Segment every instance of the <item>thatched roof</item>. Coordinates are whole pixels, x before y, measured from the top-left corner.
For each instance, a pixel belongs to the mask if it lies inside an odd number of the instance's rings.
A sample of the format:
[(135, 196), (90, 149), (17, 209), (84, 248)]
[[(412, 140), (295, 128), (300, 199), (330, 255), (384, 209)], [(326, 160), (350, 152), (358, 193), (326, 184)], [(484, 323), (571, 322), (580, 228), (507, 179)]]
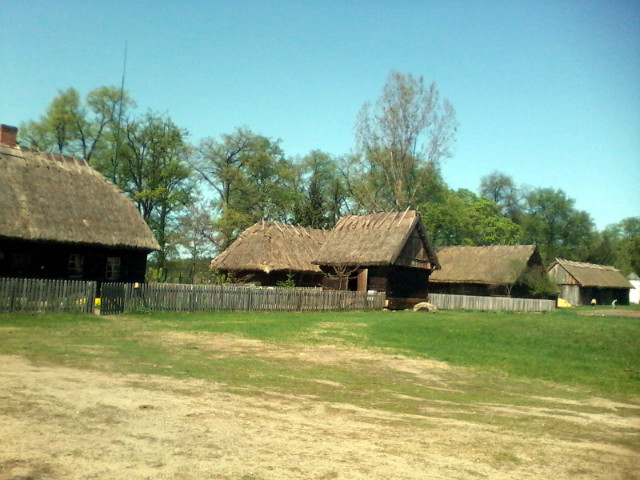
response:
[(418, 211), (407, 211), (403, 212), (388, 212), (359, 216), (351, 216), (343, 217), (331, 232), (323, 247), (317, 254), (313, 263), (320, 265), (333, 266), (387, 266), (396, 264), (410, 237), (417, 234), (428, 262), (432, 267), (439, 268), (438, 257), (429, 240), (420, 215)]
[(112, 247), (122, 247), (146, 250), (159, 250), (159, 245), (133, 203), (123, 192), (83, 161), (60, 155), (40, 152), (0, 145), (0, 204), (2, 211), (0, 218), (0, 237), (24, 240), (98, 245)]
[(301, 227), (266, 221), (256, 223), (243, 232), (239, 238), (235, 240), (231, 246), (217, 256), (211, 263), (211, 268), (226, 271), (261, 271), (267, 273), (274, 271), (288, 271), (320, 273), (319, 267), (310, 262), (324, 242), (328, 232), (321, 230)]
[(466, 283), (490, 285), (508, 285), (514, 283), (531, 260), (542, 265), (536, 245), (524, 245), (522, 246), (483, 246), (479, 247), (463, 246), (450, 246), (436, 248), (442, 269), (431, 274), (430, 281), (434, 283)]
[(615, 267), (588, 263), (565, 260), (557, 258), (551, 265), (548, 270), (552, 270), (556, 266), (563, 268), (567, 273), (573, 277), (580, 286), (585, 287), (612, 288), (633, 288), (630, 283)]

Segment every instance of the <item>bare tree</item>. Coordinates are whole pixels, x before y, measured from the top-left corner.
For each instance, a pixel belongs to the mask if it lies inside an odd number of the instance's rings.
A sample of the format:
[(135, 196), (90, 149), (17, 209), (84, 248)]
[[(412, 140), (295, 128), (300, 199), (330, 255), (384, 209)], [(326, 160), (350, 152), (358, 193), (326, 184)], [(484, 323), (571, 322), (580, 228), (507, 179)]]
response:
[(360, 177), (355, 193), (358, 201), (370, 209), (392, 208), (401, 210), (417, 202), (417, 197), (439, 165), (441, 161), (452, 156), (451, 148), (458, 125), (454, 108), (447, 100), (441, 100), (436, 84), (425, 86), (423, 78), (392, 71), (375, 106), (365, 103), (360, 111), (356, 127), (356, 143), (358, 150), (357, 167), (354, 173)]
[(327, 277), (331, 282), (331, 283), (335, 282), (338, 286), (338, 290), (348, 290), (349, 280), (357, 278), (357, 275), (353, 275), (359, 271), (360, 267), (358, 266), (349, 266), (337, 265), (332, 267), (333, 273), (325, 273), (325, 277)]
[(525, 195), (525, 189), (519, 189), (511, 177), (498, 171), (495, 171), (490, 174), (481, 178), (479, 190), (480, 195), (488, 198), (497, 204), (500, 209), (501, 215), (514, 219), (518, 218), (521, 212), (521, 203)]

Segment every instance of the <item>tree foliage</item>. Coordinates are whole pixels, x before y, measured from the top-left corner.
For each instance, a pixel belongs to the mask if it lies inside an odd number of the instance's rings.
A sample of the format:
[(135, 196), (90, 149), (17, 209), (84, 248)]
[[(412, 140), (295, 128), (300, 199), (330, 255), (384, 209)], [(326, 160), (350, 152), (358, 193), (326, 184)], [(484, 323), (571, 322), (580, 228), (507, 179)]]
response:
[(525, 209), (522, 224), (525, 242), (538, 244), (543, 257), (548, 263), (557, 257), (571, 259), (580, 259), (586, 255), (593, 239), (594, 227), (592, 219), (586, 212), (577, 210), (574, 206), (575, 200), (571, 199), (561, 190), (556, 190), (549, 188), (538, 188), (530, 192), (525, 199)]
[(516, 185), (512, 178), (507, 175), (497, 171), (495, 171), (490, 174), (481, 178), (479, 194), (493, 201), (498, 207), (501, 215), (508, 217), (515, 221), (519, 220), (522, 208), (523, 193)]
[[(495, 201), (502, 215), (512, 220), (522, 228), (521, 242), (538, 244), (542, 257), (547, 262), (551, 262), (555, 257), (586, 261), (594, 258), (593, 251), (597, 236), (593, 220), (588, 213), (575, 208), (575, 200), (569, 197), (561, 189), (543, 188), (523, 188), (516, 185), (512, 178), (499, 172), (495, 172), (482, 178), (479, 190), (480, 194)], [(604, 249), (599, 256), (604, 257)]]
[(419, 195), (432, 176), (438, 173), (439, 162), (452, 156), (451, 149), (458, 124), (453, 106), (446, 100), (442, 100), (435, 83), (426, 86), (423, 78), (395, 72), (390, 73), (381, 95), (375, 106), (365, 102), (359, 114), (356, 127), (356, 143), (358, 155), (353, 158), (351, 182), (353, 199), (366, 211), (379, 211), (387, 209), (404, 209), (421, 201)]
[(124, 147), (116, 180), (120, 187), (131, 196), (145, 220), (154, 233), (162, 250), (157, 255), (158, 268), (164, 271), (167, 257), (177, 242), (172, 238), (176, 233), (178, 212), (192, 203), (193, 185), (190, 168), (187, 162), (191, 147), (185, 141), (186, 133), (174, 124), (170, 118), (149, 112), (138, 120), (126, 121)]
[(83, 159), (107, 175), (108, 165), (113, 163), (116, 150), (115, 145), (118, 136), (120, 115), (135, 104), (120, 88), (103, 86), (91, 91), (83, 101), (79, 92), (73, 88), (62, 91), (53, 99), (45, 114), (37, 121), (30, 121), (20, 127), (21, 139), (29, 148), (58, 153)]
[(139, 117), (132, 116), (128, 110), (135, 105), (127, 93), (116, 87), (100, 87), (88, 93), (84, 99), (76, 89), (72, 88), (62, 91), (53, 99), (45, 114), (39, 120), (26, 123), (20, 128), (21, 141), (26, 147), (81, 158), (86, 161), (130, 195), (157, 239), (162, 249), (157, 255), (158, 270), (162, 273), (168, 256), (175, 248), (174, 236), (178, 211), (191, 202), (193, 187), (191, 180), (191, 171), (187, 163), (190, 147), (186, 141), (186, 133), (175, 125), (168, 117), (150, 112)]
[(294, 213), (293, 222), (299, 225), (314, 228), (330, 228), (335, 225), (345, 210), (347, 202), (347, 193), (345, 184), (337, 161), (328, 154), (319, 150), (314, 150), (297, 162), (298, 178), (296, 184), (296, 189), (300, 194), (294, 207)]
[[(177, 242), (181, 247), (185, 249), (189, 256), (186, 266), (185, 276), (189, 283), (199, 283), (212, 280), (212, 276), (208, 274), (209, 270), (209, 263), (211, 259), (215, 254), (215, 247), (217, 233), (208, 208), (202, 203), (195, 202), (190, 205), (181, 211), (178, 220)], [(207, 270), (204, 272), (200, 271), (202, 266)]]
[(629, 217), (618, 223), (609, 226), (605, 229), (597, 236), (590, 260), (599, 263), (615, 266), (625, 274), (633, 273), (640, 274), (640, 217)]
[(238, 128), (234, 133), (221, 135), (219, 139), (210, 137), (201, 141), (192, 164), (203, 183), (216, 194), (212, 204), (217, 213), (219, 248), (224, 249), (246, 228), (260, 219), (288, 221), (298, 193), (292, 187), (296, 175), (291, 163), (286, 159), (278, 141), (254, 133), (246, 128)]
[(422, 206), (425, 224), (435, 245), (441, 246), (446, 245), (511, 245), (516, 244), (520, 241), (522, 233), (521, 228), (510, 219), (499, 215), (499, 207), (492, 201), (484, 197), (478, 197), (470, 191), (462, 189), (457, 191), (448, 191), (441, 202), (430, 202)]

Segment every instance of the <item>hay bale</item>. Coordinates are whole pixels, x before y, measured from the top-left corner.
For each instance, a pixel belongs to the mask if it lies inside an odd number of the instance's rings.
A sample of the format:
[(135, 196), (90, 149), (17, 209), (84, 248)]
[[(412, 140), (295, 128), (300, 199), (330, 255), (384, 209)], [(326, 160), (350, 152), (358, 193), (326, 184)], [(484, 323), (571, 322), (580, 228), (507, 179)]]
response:
[(428, 302), (421, 302), (416, 304), (413, 308), (414, 311), (426, 311), (429, 313), (434, 313), (437, 311), (437, 307), (434, 305)]

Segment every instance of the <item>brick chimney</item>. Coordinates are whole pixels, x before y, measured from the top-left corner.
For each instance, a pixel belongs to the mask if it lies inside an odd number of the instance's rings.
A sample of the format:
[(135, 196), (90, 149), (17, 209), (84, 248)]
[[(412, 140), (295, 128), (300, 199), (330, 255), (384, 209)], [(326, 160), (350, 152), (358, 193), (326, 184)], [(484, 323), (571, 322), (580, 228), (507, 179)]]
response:
[(13, 127), (10, 125), (1, 124), (0, 127), (0, 144), (5, 145), (8, 147), (15, 148), (18, 146), (18, 127)]

